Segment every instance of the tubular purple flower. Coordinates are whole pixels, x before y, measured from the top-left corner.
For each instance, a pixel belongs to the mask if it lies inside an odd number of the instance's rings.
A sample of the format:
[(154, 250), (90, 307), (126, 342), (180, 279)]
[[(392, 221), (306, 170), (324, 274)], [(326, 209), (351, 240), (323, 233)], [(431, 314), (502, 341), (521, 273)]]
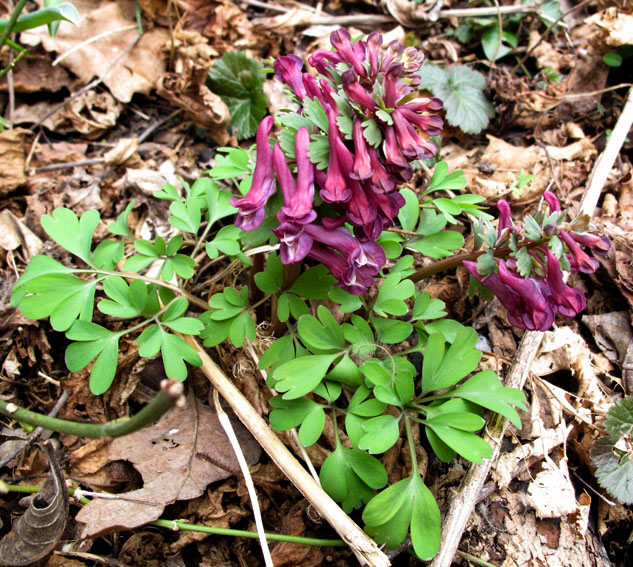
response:
[(573, 237), (567, 231), (561, 230), (559, 232), (559, 236), (565, 243), (569, 249), (569, 253), (568, 258), (572, 267), (571, 270), (590, 274), (595, 272), (599, 267), (599, 262), (594, 258), (592, 258), (581, 249)]
[(554, 319), (555, 315), (536, 282), (531, 279), (525, 279), (510, 272), (504, 260), (499, 260), (498, 267), (499, 279), (516, 293), (521, 299), (526, 307), (525, 312), (521, 317), (529, 330), (545, 330), (549, 329)]
[(350, 177), (357, 180), (362, 180), (370, 178), (374, 172), (372, 168), (371, 161), (368, 151), (368, 147), (363, 132), (362, 123), (360, 119), (356, 118), (354, 121), (353, 132), (353, 139), (355, 151), (355, 156), (354, 163)]
[(567, 232), (572, 239), (591, 250), (594, 254), (603, 255), (609, 251), (611, 247), (611, 242), (607, 237), (595, 235), (590, 233), (585, 233), (579, 234), (572, 232)]
[[(399, 95), (397, 83), (402, 73), (403, 67), (402, 63), (392, 63), (385, 74), (384, 79), (384, 101), (387, 108), (395, 108), (397, 101), (402, 97)], [(383, 70), (384, 68), (384, 60), (383, 62)]]
[(484, 276), (478, 273), (475, 261), (464, 261), (463, 264), (477, 281), (490, 290), (496, 296), (507, 311), (509, 322), (514, 326), (525, 329), (526, 327), (522, 315), (524, 312), (524, 305), (519, 295), (512, 290), (501, 281), (498, 275), (494, 273)]
[(375, 32), (371, 32), (367, 38), (366, 45), (367, 56), (370, 66), (370, 77), (374, 78), (379, 71), (379, 63), (380, 47), (382, 46), (383, 40), (382, 34)]
[(307, 147), (310, 141), (310, 134), (307, 128), (303, 127), (298, 130), (295, 139), (295, 151), (297, 167), (297, 184), (287, 165), (285, 156), (279, 144), (276, 144), (273, 150), (273, 163), (282, 192), (284, 201), (284, 205), (276, 215), (280, 223), (291, 221), (296, 223), (303, 224), (312, 222), (317, 216), (313, 209), (314, 193), (314, 168), (308, 157)]
[(338, 281), (335, 285), (354, 295), (361, 295), (373, 284), (373, 277), (365, 275), (357, 270), (347, 262), (345, 258), (330, 249), (326, 249), (315, 244), (312, 247), (308, 255), (326, 266)]
[(377, 106), (372, 97), (367, 91), (357, 80), (357, 74), (351, 69), (344, 72), (341, 77), (342, 79), (343, 88), (348, 97), (354, 102), (371, 111), (377, 110)]
[(403, 154), (400, 149), (395, 129), (388, 125), (384, 130), (385, 138), (383, 142), (383, 151), (388, 164), (397, 166), (405, 169), (408, 165), (408, 161)]
[(371, 166), (374, 172), (370, 180), (372, 188), (375, 192), (390, 192), (394, 190), (396, 185), (392, 175), (387, 170), (379, 157), (377, 149), (369, 145), (368, 150)]
[(397, 107), (391, 114), (401, 150), (404, 155), (410, 159), (420, 159), (432, 157), (436, 152), (431, 148), (431, 144), (419, 135), (415, 129), (411, 124), (403, 115)]
[(498, 239), (501, 239), (504, 230), (509, 228), (514, 227), (512, 220), (511, 213), (511, 209), (507, 201), (501, 198), (496, 205), (499, 211), (498, 234)]
[(328, 50), (320, 49), (316, 49), (311, 55), (308, 60), (310, 65), (314, 68), (321, 74), (330, 77), (331, 75), (328, 69), (329, 66), (342, 62), (340, 54)]
[(545, 248), (545, 252), (547, 260), (547, 273), (546, 280), (551, 293), (551, 298), (555, 305), (557, 312), (562, 316), (571, 318), (575, 316), (586, 308), (586, 300), (584, 295), (581, 290), (568, 286), (564, 281), (559, 261), (549, 248)]
[(414, 124), (429, 136), (436, 136), (440, 134), (444, 124), (442, 119), (436, 115), (425, 115), (411, 111), (405, 104), (404, 106), (398, 106), (396, 109), (406, 120)]
[(260, 226), (264, 219), (265, 213), (264, 207), (270, 197), (276, 191), (273, 168), (272, 154), (268, 140), (268, 136), (273, 126), (274, 120), (272, 116), (268, 116), (263, 119), (258, 128), (256, 136), (257, 159), (254, 171), (251, 188), (243, 198), (230, 198), (231, 205), (239, 209), (235, 222), (236, 226), (246, 231), (250, 231)]
[(363, 228), (367, 227), (368, 231), (372, 233), (373, 224), (377, 213), (375, 208), (368, 199), (359, 182), (354, 180), (350, 180), (350, 187), (353, 195), (347, 204), (347, 212), (346, 216), (348, 221), (352, 224)]
[(440, 99), (432, 97), (428, 98), (424, 98), (420, 97), (401, 105), (400, 108), (403, 108), (415, 113), (424, 112), (440, 112), (443, 108), (443, 103)]
[[(352, 167), (353, 163), (352, 158), (346, 159), (349, 152), (340, 139), (336, 122), (336, 112), (331, 108), (326, 109), (329, 122), (328, 139), (330, 148), (328, 169), (325, 182), (320, 194), (324, 201), (332, 203), (348, 202), (352, 196), (352, 192), (343, 174), (341, 167), (341, 158), (349, 162), (349, 168), (344, 172), (348, 174)], [(341, 149), (346, 150), (339, 153)]]
[(352, 44), (349, 32), (345, 28), (341, 28), (331, 33), (330, 38), (330, 42), (336, 49), (343, 61), (352, 66), (358, 75), (365, 77), (366, 73), (362, 62), (365, 58), (364, 42), (359, 42)]
[(550, 209), (550, 213), (555, 212), (561, 211), (560, 202), (554, 193), (550, 191), (545, 191), (543, 195), (544, 200), (547, 202)]
[(381, 64), (381, 71), (386, 72), (389, 68), (392, 62), (396, 59), (400, 58), (404, 48), (403, 44), (397, 40), (393, 40), (387, 47), (383, 55), (383, 58)]
[(325, 101), (324, 95), (317, 82), (315, 78), (309, 73), (304, 73), (302, 77), (303, 84), (306, 92), (306, 96), (312, 99), (317, 98), (321, 102), (324, 107), (329, 103)]
[(290, 264), (304, 259), (309, 252), (313, 244), (313, 240), (305, 231), (303, 225), (291, 222), (283, 222), (273, 231), (280, 241), (280, 256), (283, 264)]
[[(334, 109), (339, 108), (336, 102), (332, 96), (332, 92), (333, 93), (337, 92), (335, 90), (328, 80), (322, 77), (319, 82), (323, 95), (326, 100), (328, 105)], [(324, 104), (324, 109), (327, 106)]]
[(303, 100), (307, 94), (303, 82), (302, 73), (303, 63), (302, 59), (295, 55), (291, 54), (277, 58), (273, 65), (275, 73), (275, 77), (289, 85), (296, 96)]

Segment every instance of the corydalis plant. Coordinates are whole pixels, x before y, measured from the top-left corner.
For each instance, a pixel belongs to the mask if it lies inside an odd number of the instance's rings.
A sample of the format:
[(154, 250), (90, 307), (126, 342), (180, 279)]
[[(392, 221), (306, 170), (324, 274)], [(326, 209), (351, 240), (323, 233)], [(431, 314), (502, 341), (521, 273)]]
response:
[[(385, 253), (375, 240), (391, 225), (405, 201), (396, 187), (412, 178), (411, 161), (434, 156), (438, 148), (428, 138), (440, 134), (443, 123), (437, 113), (443, 108), (440, 99), (421, 97), (416, 89), (420, 82), (418, 72), (423, 59), (422, 53), (395, 41), (384, 46), (381, 34), (371, 33), (365, 41), (352, 42), (348, 31), (341, 29), (331, 34), (331, 42), (336, 51), (316, 50), (309, 59), (317, 77), (303, 71), (303, 62), (295, 55), (282, 56), (274, 62), (275, 76), (289, 86), (300, 106), (300, 111), (283, 114), (279, 120), (282, 130), (271, 152), (268, 139), (274, 123), (271, 116), (261, 122), (257, 135), (257, 160), (251, 188), (246, 196), (230, 201), (239, 211), (235, 224), (245, 230), (253, 230), (261, 225), (266, 215), (265, 206), (276, 189), (276, 180), (283, 195), (283, 205), (277, 213), (278, 227), (273, 230), (280, 242), (280, 257), (285, 265), (310, 257), (326, 265), (339, 282), (338, 286), (355, 295), (365, 293), (386, 261)], [(317, 200), (326, 205), (319, 208)]]
[(497, 203), (500, 214), (497, 231), (479, 231), (480, 242), (485, 242), (488, 246), (484, 254), (476, 261), (463, 261), (464, 265), (476, 280), (495, 294), (507, 310), (509, 322), (516, 327), (531, 330), (549, 330), (557, 314), (571, 319), (586, 308), (586, 300), (582, 291), (566, 284), (563, 277), (562, 269), (574, 272), (593, 273), (599, 268), (599, 261), (586, 253), (585, 248), (594, 254), (603, 255), (610, 249), (610, 240), (587, 232), (588, 219), (582, 216), (570, 223), (565, 223), (559, 200), (551, 191), (545, 191), (544, 199), (549, 209), (549, 215), (543, 209), (533, 218), (528, 216), (523, 226), (513, 224), (509, 205), (504, 199)]

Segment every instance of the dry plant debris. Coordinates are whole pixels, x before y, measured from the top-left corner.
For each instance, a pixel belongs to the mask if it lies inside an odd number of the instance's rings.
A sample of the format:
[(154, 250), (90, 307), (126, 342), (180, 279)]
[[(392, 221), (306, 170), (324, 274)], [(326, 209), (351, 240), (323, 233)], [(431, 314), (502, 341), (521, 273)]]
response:
[[(22, 32), (17, 39), (32, 51), (0, 85), (11, 125), (39, 126), (32, 131), (14, 127), (0, 132), (0, 398), (47, 413), (66, 387), (73, 391), (62, 417), (100, 421), (126, 417), (149, 400), (163, 373), (159, 364), (139, 358), (137, 344), (123, 340), (115, 386), (103, 399), (89, 393), (87, 370), (70, 376), (63, 362), (64, 338), (42, 321), (32, 322), (9, 304), (11, 289), (31, 256), (44, 253), (69, 266), (74, 261), (41, 230), (40, 217), (63, 205), (79, 213), (97, 207), (104, 222), (97, 228), (96, 241), (107, 237), (104, 226), (117, 218), (131, 198), (137, 201), (128, 218), (134, 237), (173, 236), (168, 203), (152, 197), (167, 184), (192, 183), (219, 160), (218, 146), (238, 144), (230, 131), (228, 107), (206, 82), (209, 69), (224, 53), (239, 50), (260, 61), (292, 52), (305, 61), (340, 25), (355, 26), (353, 36), (379, 29), (383, 35), (421, 48), (435, 65), (467, 64), (487, 76), (486, 94), (497, 112), (485, 132), (467, 136), (456, 127), (446, 131), (439, 153), (451, 170), (464, 169), (469, 191), (485, 198), (485, 206), (506, 198), (520, 214), (533, 214), (546, 188), (556, 192), (563, 203), (577, 210), (589, 178), (624, 105), (623, 84), (629, 88), (633, 19), (630, 3), (581, 2), (565, 15), (566, 29), (530, 12), (516, 27), (517, 5), (501, 1), (498, 16), (493, 6), (481, 21), (457, 12), (466, 4), (400, 0), (359, 5), (342, 2), (315, 3), (141, 0), (143, 34), (141, 38), (130, 1), (75, 2), (83, 20), (79, 28), (62, 23), (53, 39), (45, 27)], [(606, 178), (593, 220), (614, 245), (594, 275), (574, 274), (571, 282), (586, 293), (588, 306), (583, 315), (546, 333), (526, 379), (528, 410), (521, 413), (523, 427), (507, 432), (478, 506), (468, 522), (459, 549), (494, 565), (628, 565), (633, 553), (627, 538), (633, 528), (631, 508), (614, 502), (595, 480), (590, 448), (604, 433), (605, 415), (622, 396), (633, 395), (633, 200), (632, 135), (629, 131)], [(262, 557), (255, 541), (181, 532), (151, 531), (142, 527), (160, 517), (225, 528), (253, 529), (248, 497), (237, 464), (216, 417), (205, 403), (209, 386), (204, 376), (191, 372), (187, 403), (144, 431), (113, 441), (90, 441), (63, 435), (64, 467), (71, 484), (114, 494), (118, 498), (95, 498), (82, 508), (72, 505), (69, 556), (52, 556), (46, 565), (86, 566), (98, 561), (150, 565), (260, 565)], [(468, 274), (461, 270), (430, 277), (418, 285), (445, 302), (450, 315), (476, 328), (486, 354), (480, 368), (493, 368), (503, 376), (515, 356), (523, 333), (510, 327), (499, 303), (467, 299)], [(328, 538), (336, 536), (290, 482), (286, 480), (243, 427), (240, 442), (247, 457), (268, 531)], [(450, 467), (438, 461), (423, 438), (416, 450), (419, 464), (445, 515), (466, 468), (461, 460)], [(283, 542), (272, 547), (274, 565), (343, 566), (356, 561), (348, 550)], [(227, 342), (209, 353), (228, 376), (237, 371), (236, 383), (259, 409), (271, 395), (253, 366), (234, 367), (240, 353)], [(47, 462), (34, 447), (1, 470), (4, 482), (43, 484)], [(520, 41), (511, 55), (486, 62), (481, 35), (500, 23)], [(212, 263), (196, 284), (210, 296), (243, 276), (232, 264)], [(382, 457), (391, 485), (406, 477), (412, 460), (401, 440)], [(333, 422), (328, 415), (320, 441), (306, 450), (318, 467), (336, 448)], [(271, 114), (289, 105), (278, 83), (266, 80)], [(0, 494), (6, 534), (10, 515), (24, 513), (12, 495)], [(3, 419), (1, 454), (11, 451), (18, 424)], [(429, 181), (422, 167), (407, 186), (419, 193)], [(608, 67), (602, 58), (612, 52), (623, 57), (621, 67)], [(404, 555), (394, 555), (392, 565), (420, 565)], [(266, 324), (257, 330), (256, 349), (270, 331)], [(468, 224), (460, 221), (456, 229), (468, 240), (472, 235)], [(107, 534), (120, 530), (118, 556)], [(94, 78), (103, 78), (95, 88), (80, 93)], [(297, 442), (280, 435), (298, 455)], [(54, 66), (53, 59), (75, 49)]]

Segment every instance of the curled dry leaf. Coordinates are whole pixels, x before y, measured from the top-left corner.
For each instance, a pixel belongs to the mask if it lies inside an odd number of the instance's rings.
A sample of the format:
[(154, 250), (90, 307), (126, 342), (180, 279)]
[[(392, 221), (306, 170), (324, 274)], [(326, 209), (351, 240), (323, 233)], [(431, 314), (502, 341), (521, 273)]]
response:
[(599, 40), (608, 46), (615, 47), (633, 44), (633, 14), (622, 12), (615, 7), (611, 7), (590, 17), (585, 23), (594, 24), (600, 28)]
[(23, 144), (25, 135), (29, 131), (21, 129), (14, 129), (0, 132), (0, 197), (3, 197), (16, 188), (26, 182), (26, 176), (24, 170), (26, 157)]
[(176, 73), (167, 73), (159, 78), (157, 88), (158, 94), (174, 105), (185, 110), (187, 117), (193, 121), (195, 125), (205, 130), (210, 137), (221, 146), (226, 145), (229, 140), (229, 135), (227, 130), (230, 120), (230, 114), (227, 106), (218, 95), (214, 94), (204, 83), (206, 79), (206, 71), (202, 70), (193, 76), (190, 84), (183, 84), (182, 77)]
[(13, 526), (11, 531), (0, 542), (0, 567), (33, 567), (45, 564), (48, 557), (52, 552), (61, 538), (67, 522), (69, 505), (67, 488), (60, 468), (55, 456), (52, 443), (47, 442), (43, 446), (49, 462), (51, 476), (44, 484), (40, 492), (30, 499), (30, 505), (27, 510)]
[[(109, 447), (108, 454), (109, 461), (124, 460), (130, 461), (143, 477), (144, 488), (121, 494), (117, 500), (105, 500), (95, 499), (81, 509), (75, 519), (86, 524), (82, 532), (82, 537), (92, 537), (117, 528), (131, 529), (155, 520), (161, 515), (165, 506), (179, 500), (188, 500), (200, 496), (209, 484), (239, 473), (239, 465), (215, 413), (207, 406), (202, 406), (191, 392), (184, 407), (175, 408), (154, 425), (127, 436), (115, 439)], [(233, 425), (248, 464), (256, 463), (261, 453), (260, 447), (241, 424), (235, 420)]]
[[(108, 31), (112, 33), (94, 42), (87, 44), (65, 57), (62, 64), (73, 72), (85, 84), (95, 77), (102, 76), (116, 58), (135, 41), (139, 34), (135, 24), (134, 11), (129, 9), (132, 5), (118, 2), (101, 2), (96, 5), (92, 3), (75, 3), (81, 17), (81, 26), (76, 26), (62, 21), (54, 38), (50, 37), (46, 25), (21, 33), (22, 42), (29, 45), (35, 45), (41, 42), (46, 50), (63, 54), (86, 40)], [(121, 102), (129, 102), (135, 93), (148, 94), (155, 85), (157, 79), (165, 70), (165, 63), (161, 51), (169, 38), (168, 30), (155, 28), (146, 32), (130, 52), (120, 60), (103, 81), (115, 98)]]
[(6, 250), (14, 250), (22, 246), (26, 257), (29, 258), (39, 253), (42, 248), (43, 244), (39, 237), (32, 232), (27, 226), (8, 209), (4, 209), (0, 214), (0, 247)]

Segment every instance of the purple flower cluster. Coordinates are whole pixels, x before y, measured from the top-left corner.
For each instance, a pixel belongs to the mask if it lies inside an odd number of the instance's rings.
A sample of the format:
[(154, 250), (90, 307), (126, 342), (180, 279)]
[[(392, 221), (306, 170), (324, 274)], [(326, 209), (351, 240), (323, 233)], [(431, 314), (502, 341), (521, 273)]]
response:
[[(365, 41), (353, 42), (345, 28), (331, 33), (331, 42), (336, 51), (317, 50), (308, 58), (318, 77), (304, 71), (301, 59), (294, 55), (281, 56), (274, 63), (275, 76), (287, 84), (300, 102), (319, 101), (327, 119), (327, 133), (316, 125), (296, 129), (295, 141), (294, 174), (280, 144), (270, 149), (268, 138), (274, 123), (271, 116), (263, 120), (257, 131), (257, 159), (251, 190), (244, 198), (230, 200), (239, 210), (236, 225), (246, 230), (253, 230), (263, 223), (265, 204), (276, 189), (275, 178), (283, 194), (283, 205), (277, 213), (278, 227), (273, 231), (279, 239), (282, 263), (288, 264), (310, 257), (326, 265), (339, 281), (338, 285), (352, 294), (363, 294), (386, 261), (384, 252), (376, 240), (385, 229), (390, 227), (405, 201), (396, 188), (413, 177), (410, 161), (434, 156), (438, 149), (428, 138), (440, 134), (443, 124), (438, 112), (443, 108), (440, 99), (419, 97), (415, 87), (420, 84), (419, 69), (424, 56), (414, 48), (406, 48), (397, 40), (384, 46), (381, 34), (372, 32)], [(327, 135), (329, 158), (325, 170), (319, 169), (310, 161), (308, 147), (318, 134)], [(336, 215), (318, 219), (314, 209), (315, 185), (321, 198)], [(353, 232), (344, 227), (345, 223), (351, 224)]]
[[(531, 249), (530, 254), (535, 267), (530, 278), (520, 276), (515, 259), (497, 259), (497, 272), (485, 276), (478, 273), (476, 262), (465, 261), (464, 265), (478, 281), (493, 292), (508, 311), (508, 320), (513, 326), (524, 329), (545, 331), (551, 327), (556, 315), (571, 318), (586, 308), (586, 299), (581, 290), (567, 285), (564, 281), (559, 260), (546, 244)], [(603, 255), (610, 249), (610, 241), (606, 238), (587, 233), (578, 233), (557, 228), (556, 233), (566, 247), (565, 255), (572, 272), (594, 273), (598, 268), (600, 263), (584, 251), (583, 246), (594, 254)], [(506, 201), (502, 200), (497, 203), (500, 214), (498, 228), (498, 242), (505, 241), (509, 231), (521, 232), (521, 228), (513, 224), (510, 215), (510, 207)], [(561, 210), (559, 201), (553, 193), (546, 191), (544, 197), (552, 214)]]

